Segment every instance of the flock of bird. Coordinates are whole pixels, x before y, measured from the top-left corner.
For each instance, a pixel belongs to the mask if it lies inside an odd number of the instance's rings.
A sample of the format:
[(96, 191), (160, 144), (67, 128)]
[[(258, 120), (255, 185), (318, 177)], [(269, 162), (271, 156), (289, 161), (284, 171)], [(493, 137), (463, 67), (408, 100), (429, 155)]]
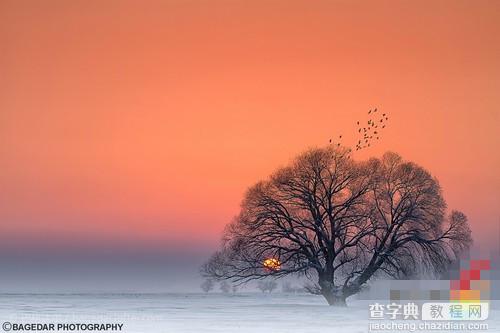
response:
[[(379, 140), (381, 136), (381, 132), (385, 129), (389, 118), (387, 114), (378, 112), (377, 108), (368, 111), (369, 118), (365, 125), (358, 121), (357, 122), (358, 129), (357, 130), (359, 136), (355, 146), (356, 151), (370, 147), (375, 140)], [(342, 135), (339, 135), (339, 140), (342, 140)], [(330, 138), (330, 144), (335, 144)], [(341, 143), (336, 143), (337, 146), (340, 147)]]
[(386, 113), (382, 113), (381, 116), (377, 117), (380, 113), (377, 114), (377, 110), (376, 107), (373, 111), (371, 110), (367, 113), (373, 117), (368, 120), (366, 126), (357, 121), (359, 138), (356, 144), (356, 150), (359, 150), (370, 147), (373, 141), (380, 139), (380, 135), (382, 131), (386, 126), (389, 119), (388, 115)]

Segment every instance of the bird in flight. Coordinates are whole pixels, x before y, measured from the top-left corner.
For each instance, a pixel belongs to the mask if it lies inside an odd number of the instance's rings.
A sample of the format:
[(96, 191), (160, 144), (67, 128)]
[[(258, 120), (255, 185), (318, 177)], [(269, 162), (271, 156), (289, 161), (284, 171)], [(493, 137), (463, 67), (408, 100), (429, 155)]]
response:
[(381, 131), (386, 128), (386, 123), (388, 119), (387, 113), (382, 113), (380, 117), (375, 116), (379, 109), (375, 108), (368, 111), (369, 119), (367, 119), (367, 127), (360, 127), (360, 120), (355, 121), (358, 126), (358, 133), (361, 134), (357, 141), (357, 144), (355, 145), (356, 151), (364, 149), (372, 146), (372, 140), (380, 140), (381, 136)]
[[(381, 131), (386, 128), (386, 123), (389, 119), (386, 113), (383, 113), (380, 118), (375, 115), (379, 109), (375, 108), (368, 111), (368, 115), (371, 115), (369, 119), (367, 119), (367, 127), (360, 126), (361, 122), (360, 120), (356, 120), (357, 130), (360, 137), (358, 139), (354, 149), (347, 149), (348, 153), (368, 148), (372, 145), (373, 139), (380, 140), (381, 136)], [(333, 144), (337, 147), (341, 146), (341, 142), (335, 142), (330, 138), (328, 143)], [(343, 138), (342, 134), (338, 135), (339, 141)]]

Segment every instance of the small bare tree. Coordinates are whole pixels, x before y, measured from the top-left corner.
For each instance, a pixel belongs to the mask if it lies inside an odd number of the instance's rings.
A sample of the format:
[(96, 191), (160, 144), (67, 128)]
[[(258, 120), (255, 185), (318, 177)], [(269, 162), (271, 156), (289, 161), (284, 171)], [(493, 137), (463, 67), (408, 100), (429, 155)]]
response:
[(294, 291), (294, 289), (289, 281), (286, 281), (282, 283), (281, 288), (283, 293), (293, 293)]
[[(292, 274), (304, 274), (315, 282), (305, 287), (309, 292), (322, 294), (330, 305), (346, 305), (346, 298), (358, 292), (372, 277), (383, 276), (399, 278), (439, 272), (443, 270), (464, 251), (468, 249), (471, 242), (470, 230), (464, 214), (454, 211), (448, 216), (444, 215), (446, 206), (438, 182), (423, 168), (411, 162), (407, 162), (395, 153), (387, 153), (380, 159), (373, 158), (367, 161), (353, 161), (348, 149), (327, 147), (323, 149), (313, 149), (301, 155), (290, 165), (275, 172), (268, 180), (259, 182), (248, 190), (242, 203), (240, 214), (225, 229), (222, 249), (215, 253), (202, 269), (204, 276), (223, 280), (227, 279), (241, 283), (270, 276), (278, 278)], [(265, 262), (280, 263), (270, 268)]]
[(270, 293), (277, 288), (278, 285), (276, 281), (272, 280), (267, 280), (265, 281), (258, 281), (257, 286), (258, 289), (264, 293), (266, 291)]
[(201, 289), (206, 293), (207, 293), (213, 289), (214, 287), (214, 281), (211, 279), (206, 279), (200, 286)]
[(238, 287), (236, 285), (232, 285), (231, 287), (231, 291), (233, 294), (238, 292)]
[(229, 283), (227, 281), (223, 280), (220, 284), (220, 290), (225, 294), (229, 293), (231, 289), (231, 287)]

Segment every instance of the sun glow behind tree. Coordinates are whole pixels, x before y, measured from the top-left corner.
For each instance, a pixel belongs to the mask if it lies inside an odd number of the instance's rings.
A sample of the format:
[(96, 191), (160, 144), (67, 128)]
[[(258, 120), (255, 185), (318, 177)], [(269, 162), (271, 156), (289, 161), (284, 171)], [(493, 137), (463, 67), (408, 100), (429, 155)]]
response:
[(267, 270), (274, 271), (279, 271), (281, 267), (281, 264), (279, 260), (275, 258), (268, 258), (263, 261), (263, 265)]

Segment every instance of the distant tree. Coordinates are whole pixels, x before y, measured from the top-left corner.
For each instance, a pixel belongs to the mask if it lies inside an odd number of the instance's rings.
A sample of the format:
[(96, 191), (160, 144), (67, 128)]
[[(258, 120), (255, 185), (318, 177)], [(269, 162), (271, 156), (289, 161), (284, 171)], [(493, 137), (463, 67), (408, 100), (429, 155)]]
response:
[(232, 293), (236, 293), (238, 291), (238, 287), (236, 285), (232, 285), (231, 289)]
[(226, 294), (230, 292), (231, 288), (230, 284), (226, 281), (222, 281), (220, 284), (220, 290), (224, 293)]
[(266, 291), (270, 293), (277, 288), (278, 285), (276, 281), (272, 280), (269, 280), (265, 281), (258, 281), (257, 286), (257, 288), (263, 292), (267, 292)]
[(289, 294), (297, 292), (296, 288), (294, 288), (290, 282), (291, 281), (286, 281), (281, 284), (281, 291), (286, 294)]
[(330, 305), (345, 306), (347, 297), (359, 292), (370, 279), (380, 276), (402, 278), (442, 272), (468, 248), (472, 241), (466, 216), (456, 210), (446, 215), (446, 205), (438, 181), (426, 170), (414, 163), (405, 161), (396, 153), (385, 153), (382, 158), (373, 158), (366, 161), (354, 161), (348, 149), (327, 147), (323, 149), (312, 149), (300, 155), (292, 164), (278, 170), (267, 180), (259, 182), (248, 190), (242, 203), (240, 214), (225, 228), (223, 245), (202, 268), (202, 274), (211, 278), (244, 282), (271, 276), (277, 278), (293, 274), (303, 274), (314, 282), (305, 289), (323, 296)]
[(214, 287), (214, 281), (211, 279), (206, 279), (200, 286), (203, 291), (207, 293), (213, 289)]
[(283, 281), (281, 288), (282, 286), (282, 292), (285, 293), (293, 293), (294, 291), (294, 289), (289, 281), (285, 281), (284, 283)]
[(295, 285), (292, 285), (289, 281), (285, 281), (282, 285), (282, 292), (285, 293), (296, 293), (303, 292), (306, 290), (302, 287), (299, 287)]

